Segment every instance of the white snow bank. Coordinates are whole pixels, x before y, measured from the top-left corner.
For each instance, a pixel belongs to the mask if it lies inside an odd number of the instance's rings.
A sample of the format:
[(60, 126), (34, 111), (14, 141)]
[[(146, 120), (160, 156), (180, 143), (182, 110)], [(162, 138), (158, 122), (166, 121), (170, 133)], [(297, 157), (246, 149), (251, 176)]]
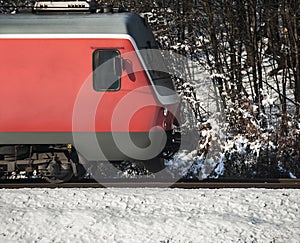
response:
[(199, 190), (138, 188), (134, 189), (123, 189), (4, 189), (0, 190), (0, 242), (16, 241), (21, 242), (147, 242), (285, 242), (299, 242), (300, 236), (300, 190), (235, 189), (218, 189), (214, 190), (204, 189)]

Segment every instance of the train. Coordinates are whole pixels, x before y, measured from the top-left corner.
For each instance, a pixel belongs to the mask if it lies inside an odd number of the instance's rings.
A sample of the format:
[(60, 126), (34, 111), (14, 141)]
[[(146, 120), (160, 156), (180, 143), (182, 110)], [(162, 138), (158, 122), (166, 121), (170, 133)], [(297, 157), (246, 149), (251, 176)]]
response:
[(117, 163), (121, 161), (140, 162), (153, 171), (163, 168), (164, 160), (169, 158), (180, 148), (180, 103), (171, 76), (164, 68), (164, 59), (160, 52), (152, 31), (145, 20), (140, 15), (126, 12), (118, 13), (98, 11), (93, 2), (82, 1), (44, 2), (40, 1), (35, 6), (32, 13), (22, 13), (0, 16), (0, 77), (1, 81), (0, 96), (0, 176), (8, 175), (22, 171), (29, 175), (37, 173), (51, 183), (66, 182), (73, 178), (80, 178), (85, 172), (85, 164), (89, 161), (106, 161), (110, 163)]

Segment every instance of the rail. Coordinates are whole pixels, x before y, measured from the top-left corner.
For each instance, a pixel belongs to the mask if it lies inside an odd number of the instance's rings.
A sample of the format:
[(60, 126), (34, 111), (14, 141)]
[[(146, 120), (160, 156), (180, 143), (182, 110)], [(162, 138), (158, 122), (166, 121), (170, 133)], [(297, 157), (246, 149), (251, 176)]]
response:
[(71, 182), (59, 184), (53, 184), (47, 183), (42, 180), (31, 181), (23, 180), (7, 180), (0, 182), (0, 188), (4, 189), (35, 188), (103, 188), (107, 187), (124, 188), (171, 188), (194, 189), (198, 189), (205, 188), (210, 189), (233, 188), (257, 188), (280, 189), (300, 189), (300, 179), (222, 179), (214, 180), (192, 181), (180, 181), (173, 183), (166, 181), (143, 180), (127, 179), (116, 179), (112, 180), (103, 181), (102, 184), (98, 183), (93, 180), (87, 180), (80, 182)]

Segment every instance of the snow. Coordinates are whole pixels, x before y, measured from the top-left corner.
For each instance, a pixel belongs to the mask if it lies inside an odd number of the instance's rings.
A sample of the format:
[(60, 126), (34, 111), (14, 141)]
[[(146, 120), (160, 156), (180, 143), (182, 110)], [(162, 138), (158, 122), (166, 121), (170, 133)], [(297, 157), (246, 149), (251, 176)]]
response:
[(2, 189), (0, 195), (0, 242), (141, 242), (295, 242), (299, 242), (300, 236), (300, 190), (236, 189), (196, 189), (192, 190), (159, 188), (130, 188), (64, 189)]

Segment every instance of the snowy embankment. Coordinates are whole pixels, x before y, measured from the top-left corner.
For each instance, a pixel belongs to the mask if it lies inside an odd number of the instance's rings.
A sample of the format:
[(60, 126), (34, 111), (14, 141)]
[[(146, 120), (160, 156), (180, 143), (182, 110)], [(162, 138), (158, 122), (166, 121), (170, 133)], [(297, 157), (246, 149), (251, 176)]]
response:
[(16, 241), (21, 242), (174, 242), (299, 242), (300, 236), (300, 190), (235, 189), (220, 189), (214, 190), (204, 189), (196, 190), (139, 188), (135, 189), (121, 189), (2, 189), (0, 193), (0, 242)]

